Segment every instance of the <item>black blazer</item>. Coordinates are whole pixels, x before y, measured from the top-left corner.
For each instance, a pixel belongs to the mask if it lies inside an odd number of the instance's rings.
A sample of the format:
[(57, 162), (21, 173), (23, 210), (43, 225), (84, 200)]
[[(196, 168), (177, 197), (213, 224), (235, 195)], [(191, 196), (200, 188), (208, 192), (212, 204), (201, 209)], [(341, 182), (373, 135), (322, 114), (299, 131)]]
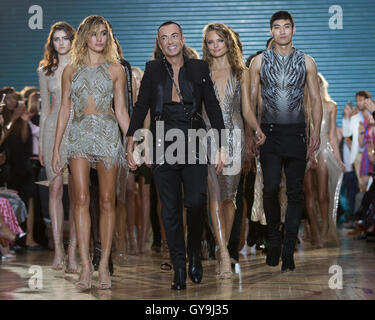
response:
[[(164, 86), (169, 82), (169, 76), (162, 59), (147, 62), (137, 101), (135, 105), (131, 119), (129, 128), (127, 132), (127, 136), (133, 136), (135, 131), (143, 127), (143, 122), (150, 107), (151, 110), (151, 130), (155, 139), (155, 127), (156, 123), (155, 118), (156, 114), (156, 110), (161, 110), (164, 102)], [(184, 56), (187, 79), (192, 83), (193, 89), (193, 113), (197, 112), (202, 116), (202, 101), (205, 105), (205, 109), (211, 124), (211, 127), (218, 130), (220, 135), (221, 129), (225, 129), (224, 123), (220, 106), (215, 94), (212, 81), (210, 76), (207, 62), (195, 59), (189, 59)], [(222, 146), (220, 140), (218, 145)]]

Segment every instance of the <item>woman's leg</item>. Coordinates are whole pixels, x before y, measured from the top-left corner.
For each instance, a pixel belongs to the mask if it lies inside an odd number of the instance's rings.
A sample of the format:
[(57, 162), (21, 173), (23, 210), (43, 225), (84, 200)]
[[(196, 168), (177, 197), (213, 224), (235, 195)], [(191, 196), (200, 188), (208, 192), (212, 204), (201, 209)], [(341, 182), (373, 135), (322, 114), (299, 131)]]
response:
[(223, 211), (225, 227), (225, 239), (226, 243), (228, 243), (230, 236), (234, 219), (235, 211), (236, 209), (234, 204), (232, 200), (226, 200), (224, 201), (223, 202)]
[(317, 180), (318, 186), (317, 184), (318, 196), (319, 206), (322, 219), (322, 228), (321, 226), (322, 234), (322, 240), (323, 242), (327, 240), (328, 235), (329, 223), (328, 219), (329, 209), (329, 203), (328, 180), (328, 172), (327, 167), (324, 162), (324, 159), (320, 156), (318, 157), (317, 176)]
[(66, 272), (70, 272), (73, 273), (77, 272), (78, 268), (77, 259), (76, 261), (77, 238), (76, 229), (74, 219), (74, 207), (75, 205), (74, 200), (73, 179), (71, 174), (69, 174), (68, 188), (69, 200), (69, 237), (68, 256), (67, 267)]
[(126, 242), (126, 207), (125, 203), (117, 199), (116, 212), (116, 224), (115, 228), (116, 238), (115, 236), (116, 242), (116, 261), (120, 266), (124, 264), (127, 260), (126, 253), (127, 255)]
[(99, 226), (101, 245), (102, 250), (100, 263), (98, 271), (99, 271), (99, 288), (104, 289), (110, 288), (111, 286), (110, 276), (108, 267), (111, 250), (116, 217), (115, 214), (116, 182), (118, 169), (114, 167), (107, 169), (103, 163), (104, 162), (98, 162), (97, 166), (97, 170), (99, 181), (99, 197), (100, 219)]
[(138, 230), (138, 237), (139, 251), (141, 254), (145, 252), (146, 238), (148, 234), (150, 227), (150, 184), (146, 184), (145, 182), (145, 178), (140, 176), (140, 180), (139, 184), (141, 197), (141, 203), (142, 211), (140, 216), (141, 218), (140, 228)]
[(217, 244), (219, 247), (219, 255), (216, 257), (219, 261), (219, 273), (221, 278), (230, 278), (232, 274), (229, 253), (227, 247), (227, 243), (226, 236), (227, 232), (226, 230), (223, 204), (221, 201), (217, 201), (210, 199), (210, 211), (212, 223)]
[(49, 188), (49, 213), (51, 221), (52, 231), (53, 236), (54, 244), (55, 255), (53, 263), (53, 268), (58, 270), (62, 269), (63, 265), (64, 256), (63, 237), (63, 230), (64, 214), (62, 201), (63, 193), (63, 180), (62, 176), (56, 176), (51, 182)]
[(317, 218), (315, 207), (316, 205), (315, 196), (315, 192), (313, 180), (313, 170), (309, 169), (305, 175), (304, 183), (305, 205), (309, 218), (311, 234), (312, 238), (312, 245), (322, 249), (323, 245), (319, 228)]
[(28, 202), (28, 211), (27, 224), (27, 228), (26, 245), (31, 247), (35, 246), (38, 246), (38, 243), (35, 242), (34, 237), (34, 226), (35, 214), (34, 199), (31, 197)]
[(136, 187), (135, 178), (134, 174), (130, 173), (127, 181), (126, 192), (126, 196), (127, 226), (128, 233), (129, 249), (129, 255), (138, 255), (137, 243), (135, 233), (135, 219), (136, 213), (135, 209), (136, 203), (135, 205), (137, 193)]
[(89, 175), (91, 166), (88, 160), (81, 158), (77, 159), (70, 159), (70, 166), (73, 183), (73, 189), (75, 194), (74, 205), (74, 214), (77, 238), (82, 267), (79, 279), (78, 286), (82, 288), (86, 288), (90, 286), (91, 282), (91, 274), (92, 270), (89, 254), (91, 221), (89, 211), (90, 196), (89, 191)]

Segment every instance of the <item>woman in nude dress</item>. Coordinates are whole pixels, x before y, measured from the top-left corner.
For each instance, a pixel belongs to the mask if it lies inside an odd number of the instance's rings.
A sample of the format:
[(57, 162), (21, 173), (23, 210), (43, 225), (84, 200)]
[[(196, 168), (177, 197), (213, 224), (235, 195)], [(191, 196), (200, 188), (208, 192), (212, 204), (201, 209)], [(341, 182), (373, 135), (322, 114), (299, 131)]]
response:
[(101, 256), (98, 270), (99, 276), (99, 289), (111, 289), (111, 281), (108, 264), (115, 224), (115, 206), (116, 184), (118, 169), (125, 166), (125, 152), (120, 133), (119, 126), (125, 137), (129, 124), (129, 118), (126, 108), (124, 88), (126, 80), (126, 75), (123, 67), (120, 63), (120, 59), (111, 29), (107, 21), (102, 17), (94, 15), (85, 18), (78, 28), (77, 35), (72, 45), (71, 64), (67, 65), (62, 76), (62, 101), (57, 124), (57, 128), (53, 152), (52, 167), (56, 174), (62, 175), (62, 163), (59, 151), (68, 122), (71, 108), (74, 114), (69, 130), (67, 146), (67, 156), (72, 177), (75, 194), (75, 204), (74, 211), (81, 262), (82, 266), (79, 279), (76, 285), (78, 289), (85, 290), (91, 288), (92, 268), (89, 254), (91, 221), (89, 210), (89, 176), (91, 167), (95, 167), (98, 173), (99, 185), (99, 193)]
[[(39, 141), (39, 157), (41, 165), (45, 166), (46, 170), (49, 187), (49, 212), (51, 221), (55, 252), (53, 264), (53, 269), (59, 270), (63, 269), (64, 259), (63, 234), (64, 213), (62, 200), (63, 194), (63, 176), (58, 176), (53, 172), (51, 164), (55, 133), (56, 133), (57, 118), (61, 103), (61, 78), (64, 68), (70, 61), (70, 49), (76, 32), (72, 26), (65, 22), (56, 22), (51, 28), (45, 46), (44, 58), (40, 61), (38, 73), (41, 98), (40, 134)], [(77, 271), (76, 252), (76, 236), (73, 215), (73, 195), (72, 186), (70, 182), (69, 187), (69, 195), (70, 209), (69, 213), (70, 235), (70, 241), (68, 251), (67, 273), (74, 273)], [(61, 155), (61, 160), (64, 166), (66, 162), (66, 134), (60, 149)]]
[(210, 210), (214, 232), (219, 250), (217, 257), (219, 261), (219, 276), (223, 279), (232, 277), (230, 258), (227, 248), (234, 218), (236, 194), (240, 178), (244, 136), (244, 125), (241, 112), (249, 127), (255, 130), (258, 144), (264, 143), (265, 138), (249, 105), (249, 89), (250, 85), (249, 73), (244, 65), (239, 40), (231, 29), (222, 23), (214, 23), (208, 25), (204, 28), (202, 45), (203, 53), (203, 60), (208, 62), (216, 95), (221, 107), (225, 126), (229, 134), (228, 153), (231, 164), (227, 167), (237, 168), (236, 172), (229, 174), (216, 174), (214, 167), (209, 165), (208, 174), (208, 185), (210, 200)]
[[(320, 248), (327, 244), (327, 241), (337, 243), (336, 225), (337, 209), (343, 174), (345, 167), (341, 159), (338, 147), (338, 142), (336, 132), (336, 115), (337, 111), (336, 104), (330, 97), (328, 93), (328, 83), (325, 79), (322, 74), (318, 73), (318, 76), (323, 109), (323, 113), (320, 136), (321, 141), (319, 149), (310, 161), (312, 168), (307, 171), (305, 177), (305, 197), (306, 209), (309, 216), (312, 241), (312, 245)], [(322, 222), (320, 227), (315, 208), (317, 208), (317, 200)], [(314, 188), (313, 179), (313, 173), (316, 173), (317, 186)], [(315, 192), (317, 196), (315, 200)]]

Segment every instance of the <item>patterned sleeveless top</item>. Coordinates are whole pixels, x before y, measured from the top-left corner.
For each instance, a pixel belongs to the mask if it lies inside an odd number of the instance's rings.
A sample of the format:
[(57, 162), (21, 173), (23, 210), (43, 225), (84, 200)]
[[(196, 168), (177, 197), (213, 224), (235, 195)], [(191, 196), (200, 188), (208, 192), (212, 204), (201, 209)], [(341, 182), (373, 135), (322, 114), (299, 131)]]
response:
[(109, 63), (106, 62), (100, 65), (92, 67), (86, 66), (80, 66), (77, 71), (72, 80), (70, 93), (75, 114), (80, 116), (87, 105), (89, 96), (92, 95), (94, 100), (97, 111), (103, 113), (108, 113), (111, 106), (111, 102), (113, 98), (113, 84), (112, 79), (108, 71)]
[(263, 57), (260, 71), (261, 91), (263, 102), (261, 123), (294, 124), (305, 123), (304, 92), (306, 73), (305, 57), (303, 52), (295, 48), (291, 54), (284, 56), (277, 54), (272, 48), (263, 52)]

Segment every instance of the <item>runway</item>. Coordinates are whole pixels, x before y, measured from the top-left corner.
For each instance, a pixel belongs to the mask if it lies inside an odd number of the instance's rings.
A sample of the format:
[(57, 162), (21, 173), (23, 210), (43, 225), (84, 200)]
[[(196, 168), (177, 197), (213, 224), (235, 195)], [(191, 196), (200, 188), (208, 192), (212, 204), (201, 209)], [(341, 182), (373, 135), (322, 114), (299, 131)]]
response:
[(240, 264), (236, 266), (236, 272), (231, 280), (220, 280), (215, 273), (216, 260), (204, 261), (204, 276), (201, 284), (193, 284), (188, 278), (186, 291), (177, 292), (170, 289), (173, 271), (160, 271), (160, 264), (164, 261), (159, 254), (149, 251), (144, 255), (130, 257), (126, 266), (120, 267), (115, 264), (115, 272), (112, 281), (113, 288), (109, 290), (97, 290), (98, 274), (94, 272), (92, 289), (85, 292), (79, 292), (74, 285), (79, 275), (67, 275), (62, 271), (56, 271), (49, 268), (53, 258), (53, 251), (29, 252), (4, 260), (0, 267), (0, 300), (160, 300), (316, 300), (375, 300), (375, 243), (353, 240), (349, 231), (340, 231), (341, 242), (339, 248), (308, 249), (301, 243), (295, 255), (296, 268), (294, 272), (281, 273), (280, 266), (271, 268), (265, 265), (265, 255), (247, 247), (246, 255), (241, 255)]

